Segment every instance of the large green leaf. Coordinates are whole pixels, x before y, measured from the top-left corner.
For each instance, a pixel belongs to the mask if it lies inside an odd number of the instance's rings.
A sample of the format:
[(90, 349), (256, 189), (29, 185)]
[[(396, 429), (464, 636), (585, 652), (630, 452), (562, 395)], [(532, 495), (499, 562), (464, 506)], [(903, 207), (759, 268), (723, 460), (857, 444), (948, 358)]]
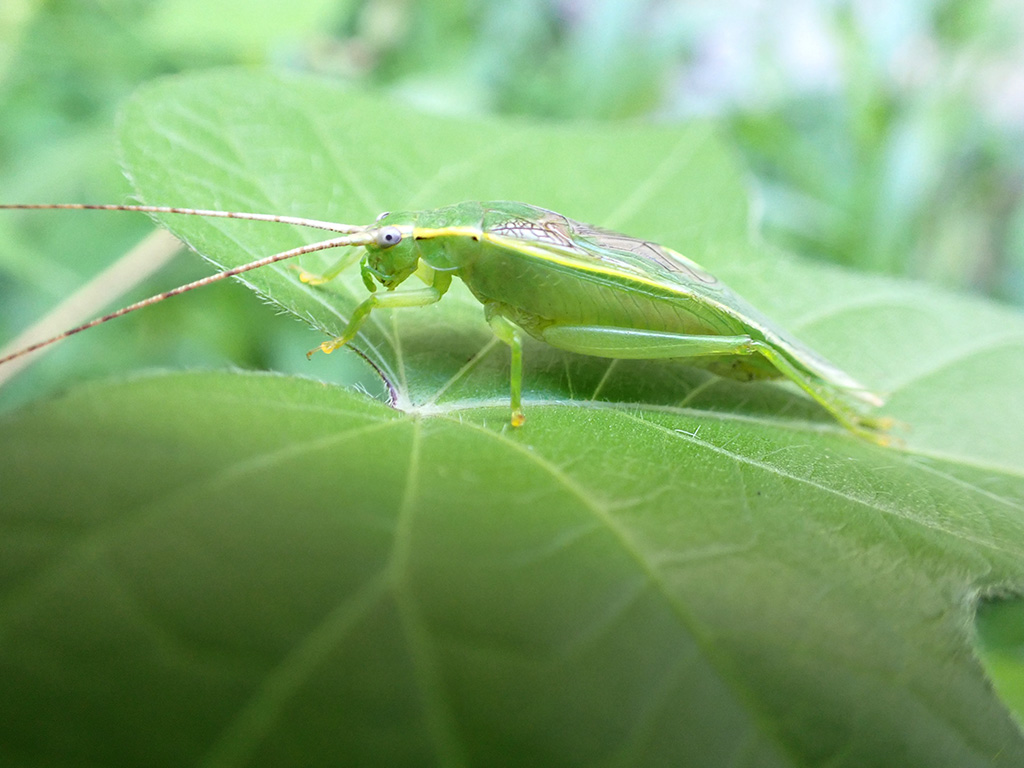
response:
[[(228, 74), (159, 82), (129, 104), (122, 127), (126, 166), (145, 202), (267, 211), (366, 224), (381, 210), (430, 207), (466, 199), (520, 199), (676, 247), (701, 261), (765, 311), (855, 375), (891, 395), (889, 412), (911, 425), (905, 450), (879, 448), (842, 431), (800, 394), (783, 386), (733, 384), (668, 363), (613, 363), (527, 347), (527, 425), (507, 427), (507, 351), (492, 343), (478, 304), (462, 290), (429, 309), (382, 313), (355, 344), (389, 380), (397, 410), (355, 392), (290, 377), (234, 373), (158, 374), (85, 387), (6, 417), (0, 427), (0, 759), (19, 765), (714, 765), (955, 766), (1024, 765), (1022, 732), (992, 691), (971, 651), (970, 622), (978, 595), (1020, 589), (1024, 581), (1024, 416), (1013, 400), (1024, 373), (1024, 320), (997, 307), (909, 285), (798, 263), (749, 240), (745, 192), (729, 155), (708, 126), (562, 125), (453, 120), (414, 114), (392, 102), (319, 82)], [(310, 234), (271, 224), (168, 220), (180, 237), (224, 265), (310, 240)], [(261, 292), (330, 333), (337, 331), (363, 290), (352, 276), (330, 291), (302, 286), (284, 265), (248, 276)]]

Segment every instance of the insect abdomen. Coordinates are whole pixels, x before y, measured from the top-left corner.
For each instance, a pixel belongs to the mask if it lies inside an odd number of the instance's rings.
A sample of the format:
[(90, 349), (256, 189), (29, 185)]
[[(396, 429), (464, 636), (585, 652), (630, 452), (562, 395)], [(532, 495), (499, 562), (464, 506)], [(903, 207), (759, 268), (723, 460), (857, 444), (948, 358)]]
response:
[(475, 262), (460, 269), (460, 275), (477, 298), (483, 303), (496, 302), (514, 308), (520, 315), (536, 318), (538, 323), (553, 321), (564, 324), (609, 326), (701, 335), (732, 335), (745, 333), (746, 329), (732, 317), (700, 307), (699, 315), (692, 311), (693, 298), (642, 285), (611, 275), (564, 266), (484, 243)]

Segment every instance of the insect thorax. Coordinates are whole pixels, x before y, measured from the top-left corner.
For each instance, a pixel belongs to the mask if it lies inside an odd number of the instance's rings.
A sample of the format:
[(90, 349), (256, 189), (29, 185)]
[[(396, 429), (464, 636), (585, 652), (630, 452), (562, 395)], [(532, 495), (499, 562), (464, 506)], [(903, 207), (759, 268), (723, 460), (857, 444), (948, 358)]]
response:
[(476, 260), (480, 249), (479, 241), (469, 236), (463, 235), (446, 235), (421, 239), (416, 240), (417, 250), (420, 258), (436, 270), (460, 272), (467, 267), (471, 267)]

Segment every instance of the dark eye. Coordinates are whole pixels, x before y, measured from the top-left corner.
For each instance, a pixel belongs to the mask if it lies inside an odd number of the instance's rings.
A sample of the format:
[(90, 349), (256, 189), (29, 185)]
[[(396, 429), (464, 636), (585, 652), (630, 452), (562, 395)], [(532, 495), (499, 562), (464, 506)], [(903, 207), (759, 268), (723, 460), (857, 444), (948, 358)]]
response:
[(376, 233), (376, 242), (378, 246), (383, 249), (389, 248), (398, 244), (402, 239), (402, 235), (399, 229), (393, 226), (389, 226), (381, 229)]
[(375, 222), (379, 222), (391, 214), (387, 211), (380, 214), (376, 217)]

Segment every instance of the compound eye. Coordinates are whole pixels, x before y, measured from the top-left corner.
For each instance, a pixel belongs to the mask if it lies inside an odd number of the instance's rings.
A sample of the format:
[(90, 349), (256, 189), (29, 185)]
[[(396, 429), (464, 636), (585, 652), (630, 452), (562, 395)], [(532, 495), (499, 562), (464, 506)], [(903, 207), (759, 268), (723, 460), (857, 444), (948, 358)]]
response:
[(389, 211), (385, 211), (377, 216), (375, 220), (375, 223), (379, 222), (391, 214), (390, 213)]
[(389, 226), (381, 229), (376, 233), (376, 244), (382, 249), (390, 248), (398, 244), (402, 239), (401, 231), (396, 226)]

